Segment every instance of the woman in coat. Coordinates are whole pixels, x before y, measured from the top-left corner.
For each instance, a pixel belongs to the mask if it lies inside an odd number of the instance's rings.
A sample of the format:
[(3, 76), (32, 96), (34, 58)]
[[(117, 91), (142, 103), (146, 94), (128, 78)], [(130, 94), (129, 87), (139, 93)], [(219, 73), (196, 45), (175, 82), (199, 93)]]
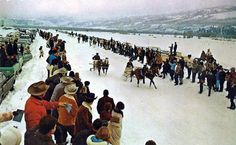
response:
[(122, 102), (118, 102), (115, 108), (112, 113), (112, 117), (109, 123), (108, 124), (108, 128), (111, 134), (111, 141), (112, 145), (120, 145), (120, 142), (122, 127), (123, 111), (122, 111), (125, 107), (123, 103)]

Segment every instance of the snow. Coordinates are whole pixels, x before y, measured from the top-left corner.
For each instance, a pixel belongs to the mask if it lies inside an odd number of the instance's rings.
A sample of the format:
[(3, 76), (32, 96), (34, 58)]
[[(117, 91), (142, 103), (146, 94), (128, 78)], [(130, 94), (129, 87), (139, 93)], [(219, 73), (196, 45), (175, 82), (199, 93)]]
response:
[(236, 17), (236, 11), (231, 11), (233, 12), (224, 12), (210, 15), (212, 16), (211, 19), (219, 19), (217, 20), (224, 19), (231, 19)]
[[(235, 144), (236, 123), (235, 111), (228, 110), (229, 100), (225, 98), (226, 92), (220, 93), (212, 92), (212, 97), (207, 97), (207, 89), (205, 86), (203, 94), (198, 94), (199, 88), (198, 84), (193, 84), (188, 80), (184, 79), (184, 84), (181, 86), (176, 86), (170, 81), (168, 76), (166, 79), (156, 78), (154, 80), (158, 88), (149, 87), (149, 82), (146, 78), (146, 84), (141, 83), (139, 88), (136, 84), (136, 79), (133, 79), (134, 82), (124, 81), (122, 74), (128, 60), (128, 58), (97, 47), (89, 47), (89, 43), (77, 43), (77, 39), (66, 35), (66, 34), (59, 33), (59, 38), (66, 40), (67, 57), (72, 67), (72, 70), (79, 73), (83, 81), (91, 81), (90, 90), (95, 93), (100, 98), (104, 89), (108, 89), (115, 102), (122, 101), (125, 103), (121, 145), (143, 145), (148, 139), (153, 139), (160, 145), (231, 145)], [(218, 41), (205, 38), (200, 39), (194, 38), (190, 39), (176, 38), (172, 36), (153, 35), (157, 37), (145, 35), (126, 35), (114, 33), (82, 32), (89, 35), (101, 37), (109, 39), (112, 37), (116, 40), (123, 42), (129, 42), (138, 46), (158, 46), (167, 50), (169, 45), (174, 42), (178, 43), (180, 51), (186, 54), (192, 53), (193, 56), (199, 57), (201, 51), (210, 48), (217, 60), (227, 67), (234, 66), (236, 58), (235, 57), (236, 52), (235, 48), (236, 42), (232, 41)], [(24, 105), (29, 96), (26, 89), (34, 82), (46, 79), (46, 57), (39, 59), (39, 53), (38, 49), (42, 44), (45, 54), (48, 51), (45, 40), (37, 36), (35, 41), (31, 46), (33, 59), (25, 64), (21, 73), (17, 78), (15, 85), (15, 90), (10, 93), (0, 106), (0, 112), (16, 110), (17, 108), (24, 109)], [(97, 72), (89, 71), (91, 58), (97, 51), (102, 58), (108, 57), (111, 64), (107, 75), (98, 76)], [(15, 125), (19, 127), (23, 135), (25, 131), (25, 123), (24, 118), (21, 123), (11, 121), (0, 124), (0, 129), (3, 130), (10, 125)], [(98, 115), (96, 109), (97, 99), (93, 105), (93, 119), (97, 119)], [(134, 66), (141, 66), (142, 65), (135, 61)], [(58, 33), (52, 30), (49, 30), (55, 34)], [(0, 33), (4, 33), (2, 29)]]

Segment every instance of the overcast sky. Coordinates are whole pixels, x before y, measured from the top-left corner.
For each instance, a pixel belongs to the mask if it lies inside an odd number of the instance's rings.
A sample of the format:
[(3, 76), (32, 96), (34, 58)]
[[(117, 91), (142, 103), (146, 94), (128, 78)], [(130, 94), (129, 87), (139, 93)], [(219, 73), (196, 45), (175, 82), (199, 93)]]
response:
[(22, 16), (26, 17), (49, 16), (59, 15), (72, 16), (78, 16), (84, 18), (104, 17), (108, 18), (115, 17), (129, 16), (138, 15), (171, 13), (181, 11), (211, 7), (223, 5), (236, 5), (236, 0), (0, 0), (0, 15), (6, 17), (17, 17)]

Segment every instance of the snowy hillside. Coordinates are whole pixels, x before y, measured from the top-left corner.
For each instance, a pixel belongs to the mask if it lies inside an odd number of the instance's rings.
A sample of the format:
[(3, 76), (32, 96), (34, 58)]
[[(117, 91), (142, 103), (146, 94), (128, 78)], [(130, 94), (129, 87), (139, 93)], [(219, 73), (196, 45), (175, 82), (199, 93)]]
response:
[[(24, 26), (36, 26), (59, 27), (81, 28), (92, 29), (100, 29), (120, 31), (136, 32), (143, 33), (141, 32), (150, 33), (166, 33), (170, 34), (177, 33), (182, 33), (187, 31), (191, 31), (196, 32), (201, 28), (205, 28), (205, 32), (206, 30), (213, 31), (209, 28), (213, 27), (211, 26), (223, 28), (221, 27), (227, 27), (227, 29), (233, 29), (232, 26), (236, 26), (236, 6), (223, 6), (221, 7), (209, 8), (171, 14), (140, 16), (129, 17), (125, 17), (110, 19), (104, 19), (100, 18), (92, 20), (86, 21), (86, 20), (74, 17), (65, 17), (61, 16), (55, 17), (44, 17), (37, 19), (27, 20), (29, 19), (6, 19), (5, 22), (6, 25)], [(218, 31), (213, 33), (219, 33)]]

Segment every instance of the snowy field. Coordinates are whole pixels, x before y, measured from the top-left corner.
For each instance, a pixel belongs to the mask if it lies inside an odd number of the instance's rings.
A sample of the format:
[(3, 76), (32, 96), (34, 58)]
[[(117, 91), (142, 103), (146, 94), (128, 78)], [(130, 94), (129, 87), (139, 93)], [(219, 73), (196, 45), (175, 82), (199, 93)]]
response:
[[(235, 137), (236, 131), (236, 112), (228, 109), (229, 100), (225, 98), (226, 92), (220, 93), (212, 92), (211, 98), (207, 96), (207, 89), (205, 86), (203, 94), (198, 94), (199, 88), (197, 83), (193, 84), (188, 80), (184, 79), (184, 84), (181, 86), (174, 86), (174, 83), (170, 81), (168, 76), (166, 79), (154, 78), (158, 89), (150, 88), (148, 79), (145, 85), (141, 83), (139, 88), (136, 84), (136, 79), (131, 83), (123, 79), (122, 74), (128, 60), (126, 57), (115, 54), (110, 51), (95, 47), (89, 47), (88, 43), (78, 44), (76, 38), (70, 37), (65, 34), (59, 33), (59, 38), (64, 39), (66, 43), (67, 56), (74, 72), (79, 71), (83, 82), (87, 80), (91, 82), (90, 86), (90, 90), (100, 97), (104, 89), (108, 89), (115, 102), (123, 101), (125, 104), (121, 145), (144, 145), (147, 140), (152, 139), (156, 141), (159, 145), (235, 145), (236, 141)], [(126, 35), (111, 33), (83, 32), (89, 35), (101, 37), (109, 39), (111, 37), (122, 42), (129, 42), (138, 46), (158, 46), (166, 50), (170, 44), (176, 41), (181, 52), (187, 54), (191, 53), (194, 57), (199, 57), (201, 51), (210, 48), (213, 54), (220, 63), (228, 67), (235, 66), (236, 56), (235, 41), (218, 41), (205, 38), (199, 39), (195, 38), (191, 39), (175, 38), (172, 36), (164, 36), (156, 35), (152, 36), (146, 35)], [(42, 44), (45, 54), (47, 54), (46, 41), (38, 36), (31, 46), (33, 59), (26, 63), (23, 67), (22, 73), (19, 75), (15, 84), (15, 90), (10, 93), (0, 106), (0, 112), (16, 110), (17, 108), (24, 109), (25, 103), (29, 96), (27, 89), (29, 85), (37, 81), (46, 79), (47, 72), (46, 69), (46, 57), (39, 59), (39, 53), (38, 49)], [(89, 71), (91, 58), (97, 51), (102, 58), (108, 57), (110, 61), (110, 67), (107, 75), (98, 76), (97, 72), (93, 72)], [(3, 130), (10, 125), (16, 125), (20, 128), (23, 136), (25, 129), (25, 122), (23, 118), (22, 123), (12, 121), (0, 124), (0, 129)], [(96, 109), (97, 100), (94, 101), (93, 108), (93, 120), (98, 117)], [(141, 66), (138, 62), (134, 62), (134, 65)], [(0, 34), (5, 33), (2, 29)], [(52, 29), (53, 34), (57, 34)]]

